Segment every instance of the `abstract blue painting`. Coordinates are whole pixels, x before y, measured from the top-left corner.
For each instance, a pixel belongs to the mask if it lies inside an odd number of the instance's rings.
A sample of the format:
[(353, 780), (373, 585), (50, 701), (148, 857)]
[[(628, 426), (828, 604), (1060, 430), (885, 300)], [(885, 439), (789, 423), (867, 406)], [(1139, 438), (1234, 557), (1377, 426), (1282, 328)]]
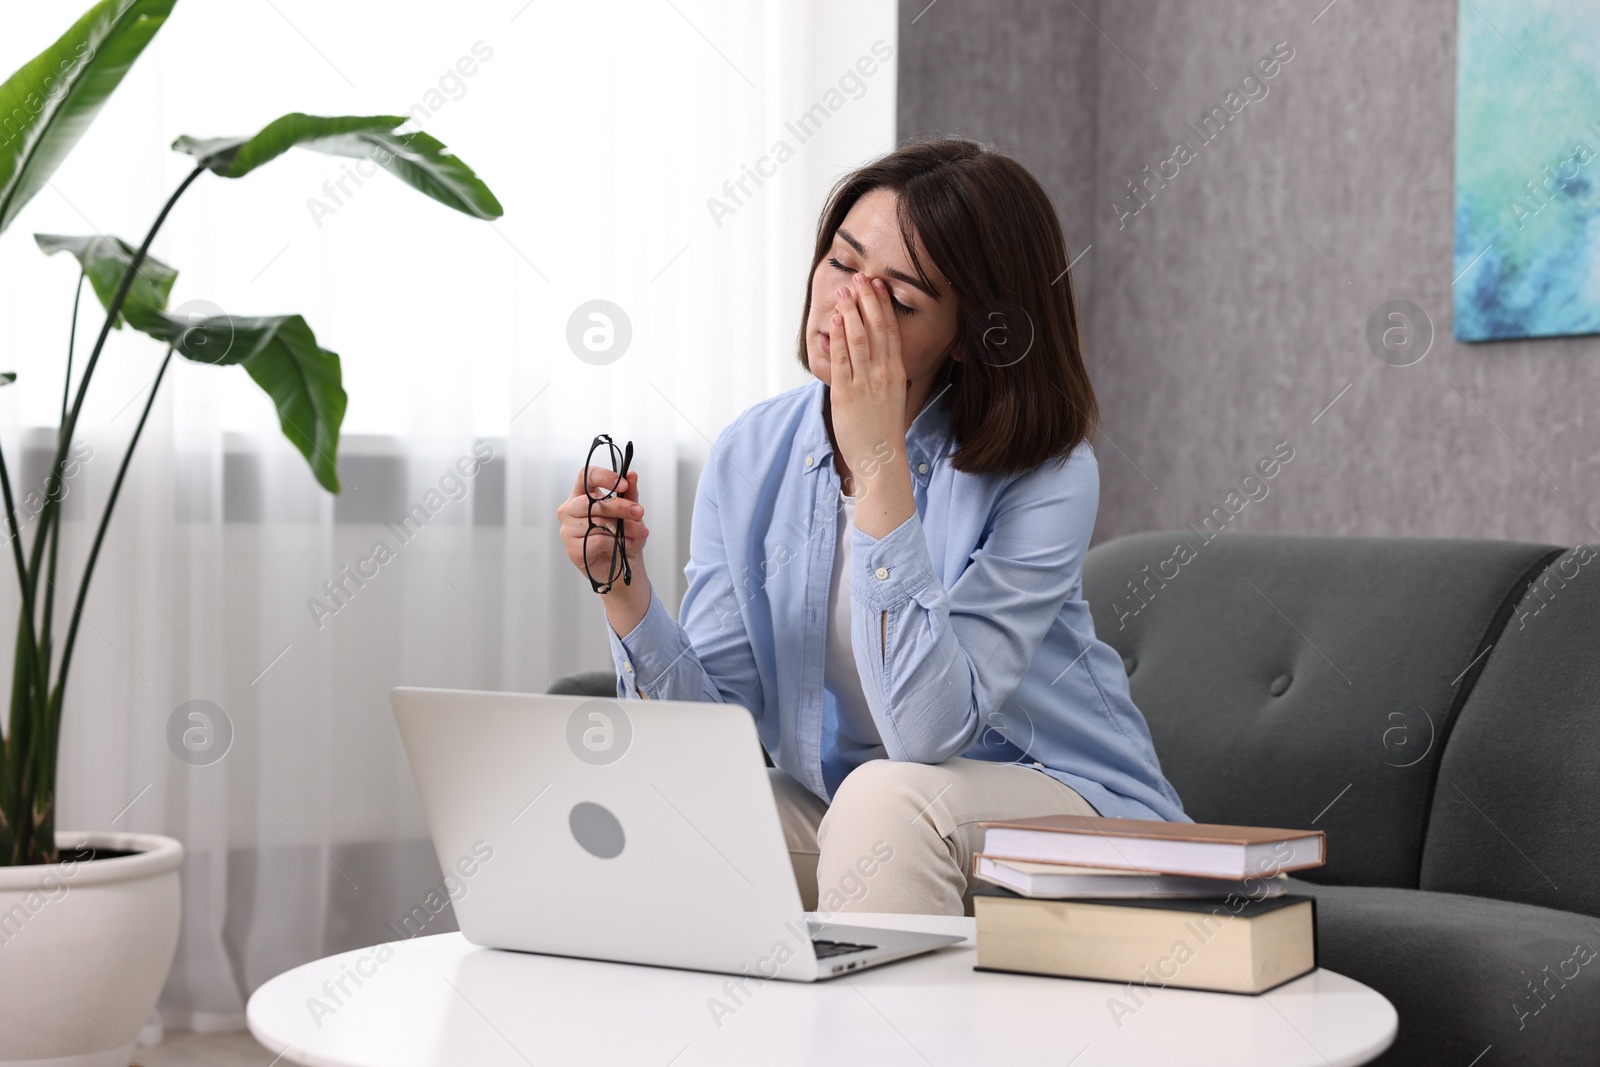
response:
[(1453, 323), (1457, 340), (1474, 341), (1600, 333), (1600, 14), (1595, 4), (1560, 0), (1461, 0), (1458, 25)]

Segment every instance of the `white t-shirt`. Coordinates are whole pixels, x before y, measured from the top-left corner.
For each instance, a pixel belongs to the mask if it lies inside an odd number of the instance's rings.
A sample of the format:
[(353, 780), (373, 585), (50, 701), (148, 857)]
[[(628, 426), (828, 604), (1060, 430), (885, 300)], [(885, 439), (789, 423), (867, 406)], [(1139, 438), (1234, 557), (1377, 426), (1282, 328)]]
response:
[(880, 744), (880, 736), (864, 694), (854, 656), (851, 638), (851, 586), (850, 582), (851, 542), (856, 500), (840, 491), (842, 506), (838, 511), (836, 545), (829, 597), (828, 621), (825, 645), (825, 687), (837, 700), (840, 731), (850, 739), (868, 745)]

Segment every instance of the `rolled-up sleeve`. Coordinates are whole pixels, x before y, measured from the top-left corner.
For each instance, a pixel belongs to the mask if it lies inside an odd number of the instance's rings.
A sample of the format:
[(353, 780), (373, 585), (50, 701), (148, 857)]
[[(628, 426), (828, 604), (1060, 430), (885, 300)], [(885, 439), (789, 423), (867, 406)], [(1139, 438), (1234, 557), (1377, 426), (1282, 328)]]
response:
[(996, 713), (1020, 685), (1036, 652), (1078, 583), (1098, 504), (1098, 468), (1090, 447), (1082, 443), (1063, 464), (1048, 463), (1013, 480), (996, 499), (989, 532), (949, 590), (934, 571), (921, 516), (914, 515), (880, 539), (852, 526), (852, 645), (868, 702), (890, 759), (936, 764), (963, 754), (987, 726), (1006, 731)]
[(760, 718), (762, 710), (762, 691), (754, 653), (743, 620), (728, 561), (717, 500), (720, 449), (715, 448), (698, 484), (691, 522), (690, 559), (685, 571), (687, 586), (676, 621), (653, 585), (646, 615), (625, 635), (618, 635), (608, 622), (606, 628), (616, 670), (618, 697), (659, 699), (739, 704)]
[(617, 672), (619, 697), (638, 698), (640, 688), (653, 697), (668, 698), (664, 694), (670, 690), (682, 690), (682, 684), (673, 684), (670, 674), (692, 649), (686, 635), (652, 586), (650, 603), (646, 613), (626, 636), (619, 636), (608, 623), (607, 631)]

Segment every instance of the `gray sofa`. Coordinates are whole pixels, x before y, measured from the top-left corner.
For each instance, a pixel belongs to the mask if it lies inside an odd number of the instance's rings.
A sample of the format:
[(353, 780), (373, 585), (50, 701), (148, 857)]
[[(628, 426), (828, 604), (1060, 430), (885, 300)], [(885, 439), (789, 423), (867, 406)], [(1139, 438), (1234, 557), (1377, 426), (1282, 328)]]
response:
[[(1386, 994), (1399, 1012), (1399, 1037), (1379, 1065), (1600, 1064), (1600, 823), (1591, 807), (1600, 797), (1600, 563), (1592, 549), (1509, 542), (1230, 534), (1208, 541), (1186, 530), (1136, 534), (1096, 546), (1086, 557), (1084, 582), (1099, 636), (1123, 655), (1134, 699), (1147, 717), (1164, 769), (1196, 821), (1318, 828), (1328, 835), (1328, 863), (1294, 882), (1318, 898), (1321, 962)], [(550, 690), (615, 695), (614, 677), (600, 671), (562, 679)]]

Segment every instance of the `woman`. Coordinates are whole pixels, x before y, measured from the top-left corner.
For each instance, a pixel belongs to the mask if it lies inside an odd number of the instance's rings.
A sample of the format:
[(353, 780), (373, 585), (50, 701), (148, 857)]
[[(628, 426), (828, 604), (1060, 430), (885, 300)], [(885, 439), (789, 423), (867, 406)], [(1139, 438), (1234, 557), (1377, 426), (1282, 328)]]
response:
[[(1050, 201), (1035, 179), (1015, 161), (962, 139), (916, 140), (846, 176), (834, 189), (820, 219), (798, 353), (815, 380), (747, 409), (719, 436), (698, 486), (680, 621), (674, 621), (646, 575), (642, 550), (649, 533), (633, 472), (616, 498), (594, 506), (595, 519), (622, 519), (633, 580), (603, 594), (621, 697), (733, 702), (750, 710), (775, 767), (770, 774), (802, 898), (809, 909), (960, 914), (970, 909), (969, 874), (985, 821), (1061, 813), (1189, 821), (1160, 766), (1117, 653), (1096, 639), (1080, 576), (1098, 505), (1098, 466), (1090, 443), (1098, 411), (1080, 347), (1064, 242)], [(581, 469), (573, 494), (557, 511), (569, 557), (583, 571), (588, 503)], [(606, 571), (613, 543), (598, 532), (588, 541), (595, 575)]]

